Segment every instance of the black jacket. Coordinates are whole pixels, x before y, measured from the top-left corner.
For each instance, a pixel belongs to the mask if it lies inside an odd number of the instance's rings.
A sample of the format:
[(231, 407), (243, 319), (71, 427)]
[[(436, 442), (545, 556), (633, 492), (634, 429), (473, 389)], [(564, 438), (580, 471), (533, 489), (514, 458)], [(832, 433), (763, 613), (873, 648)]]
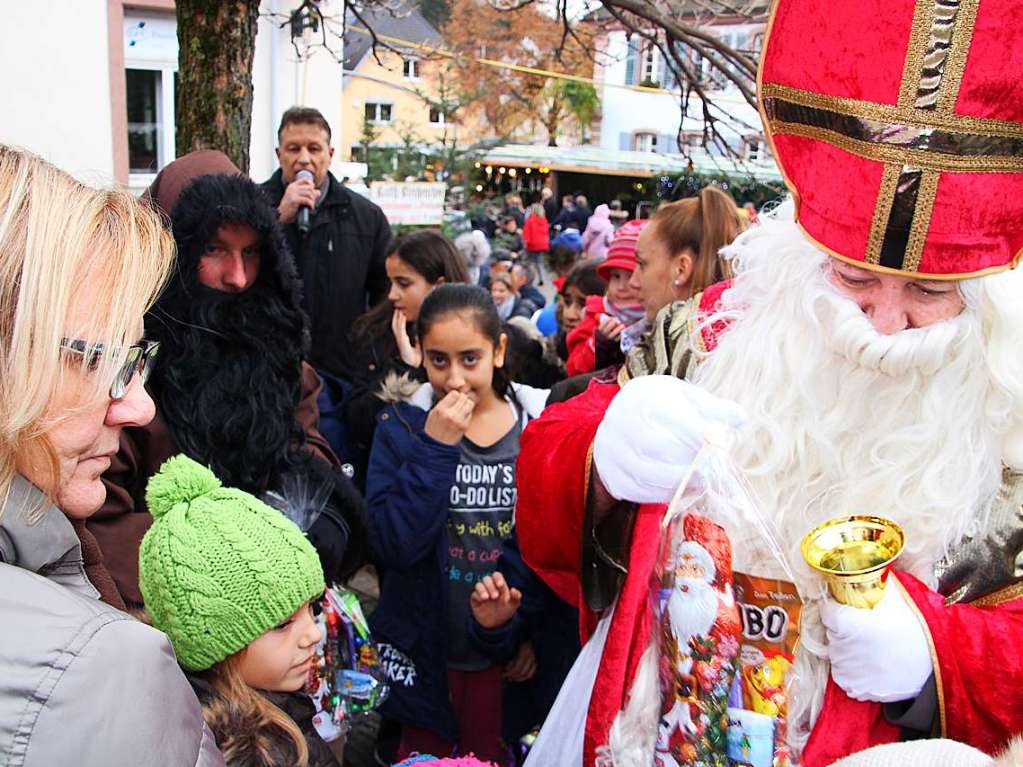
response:
[[(304, 285), (303, 303), (310, 319), (311, 335), (310, 363), (314, 366), (346, 380), (349, 376), (347, 341), (350, 327), (355, 318), (386, 296), (389, 286), (384, 264), (391, 233), (386, 217), (377, 205), (344, 187), (333, 175), (328, 173), (330, 180), (326, 198), (313, 213), (310, 232), (303, 238), (294, 223), (285, 226), (284, 230)], [(280, 203), (286, 187), (279, 169), (262, 186), (275, 207)]]
[(422, 367), (412, 368), (402, 360), (388, 323), (386, 328), (369, 331), (360, 335), (354, 333), (350, 339), (351, 379), (352, 388), (343, 406), (342, 413), (348, 442), (346, 456), (355, 471), (355, 482), (361, 489), (365, 489), (367, 467), (378, 415), (386, 406), (381, 394), (383, 384), (388, 375), (405, 376), (420, 383), (426, 381), (425, 371)]
[(555, 198), (552, 196), (542, 201), (542, 203), (547, 220), (549, 224), (553, 224), (553, 223), (557, 217), (559, 210), (558, 203)]

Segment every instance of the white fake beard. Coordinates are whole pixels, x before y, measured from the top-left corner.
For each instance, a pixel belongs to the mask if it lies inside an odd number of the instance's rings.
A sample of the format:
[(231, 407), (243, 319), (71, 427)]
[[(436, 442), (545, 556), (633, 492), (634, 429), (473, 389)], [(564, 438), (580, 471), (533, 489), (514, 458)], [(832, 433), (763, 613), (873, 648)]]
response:
[[(706, 636), (715, 623), (718, 606), (718, 595), (711, 585), (701, 580), (693, 578), (678, 578), (668, 598), (666, 608), (671, 629), (678, 641), (680, 654), (689, 652), (688, 647), (689, 641), (696, 636)], [(685, 586), (687, 590), (682, 592), (679, 586)]]
[[(987, 374), (980, 319), (970, 306), (954, 319), (886, 336), (877, 332), (862, 311), (827, 281), (828, 257), (807, 241), (784, 205), (774, 216), (743, 236), (728, 250), (738, 273), (733, 289), (725, 293), (723, 311), (714, 318), (733, 321), (696, 373), (695, 382), (718, 396), (742, 404), (752, 422), (739, 439), (735, 455), (766, 518), (773, 524), (805, 600), (800, 646), (792, 679), (799, 679), (789, 706), (791, 745), (801, 749), (820, 710), (828, 674), (823, 626), (819, 618), (819, 600), (827, 591), (822, 579), (803, 562), (799, 549), (804, 534), (826, 519), (852, 514), (876, 514), (901, 524), (907, 542), (897, 566), (935, 586), (934, 565), (954, 543), (978, 530), (999, 486), (1001, 439), (995, 413), (1004, 413), (1004, 399)], [(735, 547), (735, 568), (743, 572), (769, 561), (765, 552)]]

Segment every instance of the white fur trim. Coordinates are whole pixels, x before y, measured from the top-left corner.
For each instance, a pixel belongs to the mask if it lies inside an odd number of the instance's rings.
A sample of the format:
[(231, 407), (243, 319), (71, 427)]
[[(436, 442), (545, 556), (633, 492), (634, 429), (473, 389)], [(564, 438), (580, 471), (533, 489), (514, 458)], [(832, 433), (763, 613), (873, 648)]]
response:
[(1023, 471), (1023, 425), (1015, 425), (1004, 438), (1002, 457), (1004, 462), (1008, 467), (1018, 471)]
[(1023, 764), (1023, 735), (1012, 740), (1008, 745), (1005, 751), (1001, 752), (996, 758), (994, 762), (994, 767), (1021, 767)]
[(513, 383), (511, 385), (512, 392), (526, 413), (530, 418), (538, 418), (545, 408), (550, 392), (548, 389), (537, 389), (523, 384)]
[(985, 767), (993, 764), (991, 758), (982, 752), (964, 744), (952, 740), (932, 739), (894, 743), (873, 747), (844, 758), (834, 763), (831, 767)]
[(432, 386), (428, 382), (421, 384), (408, 401), (408, 403), (425, 411), (429, 411), (432, 407), (434, 403), (434, 394)]

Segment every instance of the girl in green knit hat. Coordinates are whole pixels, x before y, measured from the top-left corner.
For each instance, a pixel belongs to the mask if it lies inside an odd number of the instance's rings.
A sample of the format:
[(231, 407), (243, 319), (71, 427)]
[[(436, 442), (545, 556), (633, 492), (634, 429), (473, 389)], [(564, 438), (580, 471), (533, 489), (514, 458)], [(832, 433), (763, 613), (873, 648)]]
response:
[(313, 603), (324, 590), (324, 578), (317, 552), (295, 524), (253, 496), (237, 489), (223, 487), (211, 471), (182, 454), (167, 461), (149, 483), (146, 498), (154, 520), (140, 547), (140, 586), (152, 624), (170, 638), (181, 666), (185, 669), (203, 705), (204, 714), (228, 765), (270, 767), (336, 764), (325, 744), (312, 742), (314, 754), (295, 721), (279, 707), (305, 686), (321, 631), (313, 616)]

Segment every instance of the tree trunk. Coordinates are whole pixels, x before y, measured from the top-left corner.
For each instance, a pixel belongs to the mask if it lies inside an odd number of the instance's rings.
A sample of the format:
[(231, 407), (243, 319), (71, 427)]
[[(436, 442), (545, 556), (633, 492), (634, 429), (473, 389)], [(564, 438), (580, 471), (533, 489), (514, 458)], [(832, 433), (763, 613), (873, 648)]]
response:
[(562, 120), (562, 106), (560, 101), (556, 98), (552, 98), (544, 115), (541, 120), (548, 133), (548, 147), (557, 147), (557, 139), (558, 129)]
[(224, 152), (244, 173), (248, 173), (253, 90), (252, 68), (260, 0), (176, 0), (177, 28), (179, 47), (179, 63), (176, 102), (176, 145), (179, 156), (198, 149), (216, 149)]

